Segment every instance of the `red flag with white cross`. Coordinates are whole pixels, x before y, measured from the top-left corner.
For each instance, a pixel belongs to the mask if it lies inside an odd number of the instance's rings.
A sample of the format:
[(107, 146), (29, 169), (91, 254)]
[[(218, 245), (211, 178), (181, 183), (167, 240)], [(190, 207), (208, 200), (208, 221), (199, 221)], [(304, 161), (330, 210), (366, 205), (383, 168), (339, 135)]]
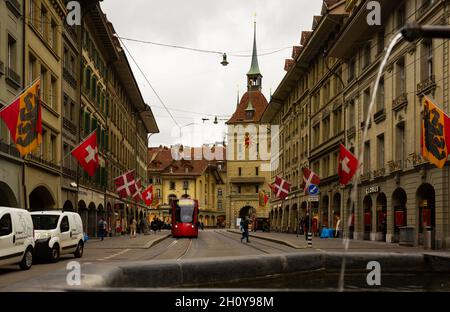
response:
[(338, 168), (338, 172), (340, 184), (345, 185), (349, 183), (358, 169), (359, 163), (358, 159), (348, 150), (341, 144), (340, 147), (340, 152)]
[(97, 136), (95, 130), (80, 144), (74, 149), (71, 153), (78, 161), (83, 169), (84, 169), (90, 177), (94, 176), (96, 170), (99, 166), (98, 152), (97, 141)]
[(305, 192), (307, 191), (309, 186), (312, 185), (317, 185), (317, 187), (320, 183), (320, 177), (314, 172), (308, 168), (303, 168), (303, 182), (301, 186)]
[(142, 197), (144, 201), (147, 206), (151, 206), (151, 205), (153, 201), (153, 187), (154, 186), (150, 185), (142, 192)]
[(290, 191), (290, 186), (292, 185), (285, 180), (277, 176), (275, 182), (272, 186), (272, 189), (277, 198), (284, 199), (287, 197)]
[(114, 181), (116, 185), (116, 190), (120, 198), (123, 198), (130, 197), (136, 193), (136, 192), (135, 170), (132, 170), (122, 175), (115, 178)]
[(141, 179), (138, 179), (135, 184), (135, 192), (132, 196), (134, 200), (139, 202), (140, 201), (142, 200), (142, 186)]

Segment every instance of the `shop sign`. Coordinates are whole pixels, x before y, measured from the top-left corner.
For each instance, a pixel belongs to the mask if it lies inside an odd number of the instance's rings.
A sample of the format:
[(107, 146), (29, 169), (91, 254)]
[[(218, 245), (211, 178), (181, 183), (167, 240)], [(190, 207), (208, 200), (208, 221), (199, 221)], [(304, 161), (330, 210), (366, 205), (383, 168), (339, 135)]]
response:
[(366, 188), (366, 195), (374, 193), (378, 193), (380, 192), (380, 188), (377, 184), (377, 186), (374, 186)]

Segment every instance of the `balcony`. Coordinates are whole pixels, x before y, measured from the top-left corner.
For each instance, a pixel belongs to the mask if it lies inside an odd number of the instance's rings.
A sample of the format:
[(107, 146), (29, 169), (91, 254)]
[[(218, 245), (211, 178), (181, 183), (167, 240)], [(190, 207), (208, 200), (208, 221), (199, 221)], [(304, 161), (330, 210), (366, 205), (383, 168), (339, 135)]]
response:
[(435, 76), (433, 75), (432, 75), (429, 77), (417, 84), (417, 95), (422, 95), (420, 94), (426, 95), (432, 93), (436, 88)]
[(5, 0), (6, 4), (6, 5), (15, 16), (18, 17), (22, 16), (22, 12), (20, 3), (16, 0)]
[(6, 80), (10, 85), (16, 89), (20, 89), (21, 85), (21, 79), (19, 74), (9, 67), (6, 67)]
[(414, 153), (412, 153), (408, 156), (407, 161), (411, 163), (414, 167), (419, 166), (425, 163), (427, 163), (426, 162), (420, 154)]
[(18, 151), (15, 147), (4, 142), (1, 142), (0, 140), (0, 152), (2, 152), (9, 155), (19, 158), (20, 156), (19, 152)]
[(67, 118), (63, 117), (63, 127), (68, 130), (71, 134), (76, 135), (77, 133), (77, 128), (75, 124), (69, 120)]
[(76, 171), (66, 167), (61, 168), (63, 169), (63, 175), (66, 177), (73, 178), (71, 179), (76, 179), (77, 172)]
[(63, 76), (64, 80), (65, 80), (75, 89), (77, 86), (77, 81), (76, 79), (68, 69), (64, 67), (63, 70)]
[(390, 172), (391, 173), (397, 172), (398, 171), (402, 171), (403, 169), (403, 162), (402, 160), (398, 160), (396, 161), (389, 161), (388, 164)]
[(403, 107), (407, 106), (408, 102), (407, 95), (406, 93), (403, 93), (393, 100), (392, 104), (392, 108), (394, 111), (398, 111), (402, 109)]
[(377, 170), (374, 170), (373, 173), (373, 177), (376, 178), (381, 177), (385, 175), (385, 169), (384, 167)]
[(59, 171), (60, 170), (60, 166), (59, 166), (55, 163), (52, 161), (50, 161), (45, 159), (40, 155), (29, 154), (29, 158), (32, 160), (36, 162), (44, 165), (51, 168)]
[(362, 176), (360, 178), (361, 182), (362, 182), (370, 180), (371, 176), (371, 172), (369, 171), (366, 172), (360, 175)]
[(350, 139), (354, 137), (355, 136), (356, 130), (355, 126), (353, 126), (349, 128), (347, 132), (347, 138)]
[(384, 108), (383, 108), (379, 110), (374, 114), (374, 122), (377, 124), (385, 120), (386, 118), (386, 113)]

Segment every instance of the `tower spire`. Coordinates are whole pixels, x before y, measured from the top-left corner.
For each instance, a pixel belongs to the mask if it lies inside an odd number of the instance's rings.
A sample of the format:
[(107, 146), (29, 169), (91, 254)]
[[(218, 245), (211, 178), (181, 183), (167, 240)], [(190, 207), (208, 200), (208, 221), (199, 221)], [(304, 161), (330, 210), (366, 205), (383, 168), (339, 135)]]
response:
[(257, 51), (256, 38), (256, 19), (254, 22), (254, 33), (253, 48), (251, 66), (249, 71), (247, 74), (247, 85), (248, 91), (261, 91), (262, 80), (262, 76), (259, 68)]

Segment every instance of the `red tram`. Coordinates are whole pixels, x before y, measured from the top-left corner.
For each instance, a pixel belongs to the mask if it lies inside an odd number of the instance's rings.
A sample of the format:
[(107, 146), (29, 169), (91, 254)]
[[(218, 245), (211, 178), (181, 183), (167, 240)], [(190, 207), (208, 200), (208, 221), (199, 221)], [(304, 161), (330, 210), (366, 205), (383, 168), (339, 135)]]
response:
[(198, 201), (190, 199), (182, 199), (178, 200), (172, 200), (172, 237), (198, 237)]

